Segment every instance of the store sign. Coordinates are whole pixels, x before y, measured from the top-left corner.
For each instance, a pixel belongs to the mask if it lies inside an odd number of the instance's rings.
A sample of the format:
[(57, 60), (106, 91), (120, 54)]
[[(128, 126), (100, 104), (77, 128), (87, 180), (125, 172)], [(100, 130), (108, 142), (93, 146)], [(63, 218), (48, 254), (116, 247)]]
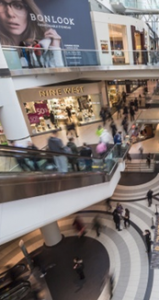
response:
[(36, 103), (34, 104), (36, 112), (39, 118), (40, 117), (46, 116), (50, 115), (49, 110), (47, 106), (47, 104), (43, 103), (42, 104)]
[(39, 91), (39, 96), (42, 97), (53, 97), (73, 95), (78, 95), (82, 93), (84, 93), (84, 86), (73, 86), (71, 87), (58, 88), (54, 89), (42, 90)]
[[(16, 24), (12, 24), (8, 12), (9, 7), (7, 5), (8, 1), (2, 1), (0, 17), (1, 29), (0, 41), (2, 45), (19, 46), (23, 36), (24, 41), (28, 41), (32, 44), (35, 39), (39, 41), (40, 45), (53, 54), (47, 56), (47, 50), (45, 57), (50, 67), (74, 66), (89, 65), (97, 65), (97, 60), (96, 56), (95, 47), (92, 27), (90, 15), (90, 8), (88, 0), (45, 0), (27, 0), (25, 1), (19, 0), (20, 4), (20, 8), (12, 5), (17, 1), (10, 1), (11, 5), (12, 18)], [(83, 49), (91, 49), (91, 51), (83, 51)], [(60, 51), (60, 49), (64, 49), (64, 51)]]
[(40, 122), (39, 117), (37, 113), (30, 113), (29, 112), (28, 117), (30, 124), (38, 124)]
[(153, 268), (157, 268), (158, 270), (159, 266), (159, 216), (157, 216), (156, 219), (156, 225), (155, 223), (156, 227), (155, 226), (154, 240), (153, 249), (151, 259), (151, 267)]

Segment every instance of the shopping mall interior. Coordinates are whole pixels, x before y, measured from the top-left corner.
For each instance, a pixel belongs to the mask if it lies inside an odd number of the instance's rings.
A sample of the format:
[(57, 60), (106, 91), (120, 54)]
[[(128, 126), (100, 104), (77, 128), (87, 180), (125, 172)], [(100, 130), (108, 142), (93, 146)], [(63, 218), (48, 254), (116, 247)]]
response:
[(0, 6), (0, 195), (0, 300), (157, 300), (159, 292), (159, 126), (159, 6), (157, 0), (73, 0), (47, 0), (44, 5), (43, 0), (2, 0)]

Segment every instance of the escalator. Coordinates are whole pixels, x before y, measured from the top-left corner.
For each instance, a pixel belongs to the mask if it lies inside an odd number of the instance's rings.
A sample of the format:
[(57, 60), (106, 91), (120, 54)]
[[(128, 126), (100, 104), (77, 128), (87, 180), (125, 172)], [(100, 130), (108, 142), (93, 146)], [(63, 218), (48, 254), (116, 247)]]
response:
[[(76, 155), (65, 153), (55, 153), (49, 151), (31, 150), (30, 149), (4, 146), (0, 146), (0, 238), (0, 245), (10, 241), (21, 236), (67, 216), (110, 197), (111, 197), (120, 179), (120, 172), (124, 170), (125, 166), (124, 159), (129, 149), (127, 145), (123, 145), (119, 156), (117, 147), (115, 145), (103, 158), (94, 157), (83, 157)], [(57, 158), (63, 155), (67, 168), (67, 172), (63, 173), (59, 172), (56, 164)], [(78, 162), (79, 171), (73, 170), (72, 161)], [(38, 172), (35, 168), (35, 161), (38, 165)]]
[[(127, 145), (121, 147), (121, 155), (119, 156), (115, 145), (103, 158), (95, 157), (83, 157), (67, 153), (59, 153), (47, 151), (33, 150), (25, 148), (5, 146), (0, 146), (0, 193), (1, 191), (0, 203), (2, 203), (27, 198), (74, 189), (110, 181), (116, 169), (117, 169), (119, 160), (124, 159), (129, 149)], [(55, 158), (59, 157), (62, 155), (67, 162), (67, 173), (59, 173), (56, 166)], [(80, 172), (72, 169), (72, 161), (78, 162)], [(35, 162), (38, 167), (37, 171), (35, 167)]]

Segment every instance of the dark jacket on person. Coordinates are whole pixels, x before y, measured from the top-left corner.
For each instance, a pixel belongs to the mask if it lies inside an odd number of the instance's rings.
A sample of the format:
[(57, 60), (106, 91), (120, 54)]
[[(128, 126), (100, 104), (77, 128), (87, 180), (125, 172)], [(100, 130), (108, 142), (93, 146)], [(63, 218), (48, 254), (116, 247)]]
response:
[(80, 151), (80, 156), (91, 157), (92, 153), (92, 151), (90, 147), (88, 146), (86, 147), (82, 147), (82, 149)]
[[(78, 151), (77, 147), (74, 142), (69, 141), (67, 144), (67, 147), (71, 149), (72, 153), (73, 154), (78, 155)], [(78, 158), (74, 157), (70, 157), (69, 160), (71, 162), (77, 163), (76, 162)]]
[(50, 137), (48, 141), (48, 147), (50, 151), (63, 153), (65, 152), (63, 142), (62, 144), (62, 140), (56, 137)]
[(119, 145), (120, 144), (122, 143), (122, 139), (120, 134), (118, 132), (114, 137), (114, 143)]

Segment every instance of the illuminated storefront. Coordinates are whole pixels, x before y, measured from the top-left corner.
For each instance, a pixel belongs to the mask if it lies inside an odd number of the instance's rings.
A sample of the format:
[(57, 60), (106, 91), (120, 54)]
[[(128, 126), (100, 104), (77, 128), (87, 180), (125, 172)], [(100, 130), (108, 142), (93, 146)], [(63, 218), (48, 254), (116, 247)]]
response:
[(101, 92), (100, 83), (90, 83), (92, 84), (74, 85), (70, 86), (46, 87), (31, 89), (22, 90), (17, 92), (21, 107), (23, 111), (26, 122), (28, 126), (29, 130), (32, 135), (44, 132), (49, 131), (55, 128), (63, 128), (68, 122), (72, 122), (79, 126), (95, 122), (100, 121), (99, 115), (101, 107)]

